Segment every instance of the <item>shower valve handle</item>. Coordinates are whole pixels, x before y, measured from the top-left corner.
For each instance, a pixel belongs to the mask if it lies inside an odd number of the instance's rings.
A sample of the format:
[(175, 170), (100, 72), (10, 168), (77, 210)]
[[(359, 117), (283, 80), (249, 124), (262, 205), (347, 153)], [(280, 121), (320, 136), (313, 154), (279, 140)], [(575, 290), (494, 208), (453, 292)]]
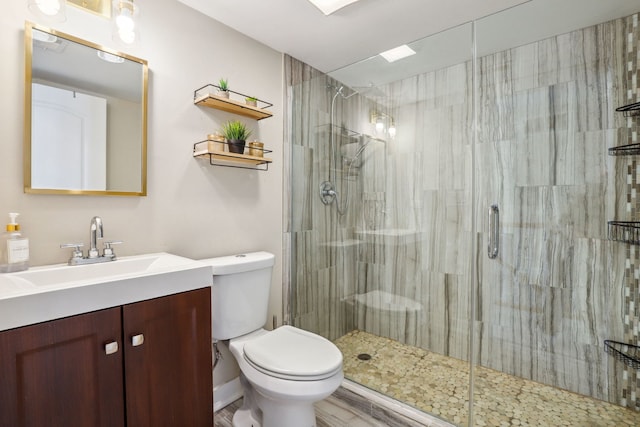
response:
[(334, 185), (329, 181), (324, 181), (320, 186), (320, 197), (323, 204), (328, 205), (334, 201), (338, 194), (335, 190)]

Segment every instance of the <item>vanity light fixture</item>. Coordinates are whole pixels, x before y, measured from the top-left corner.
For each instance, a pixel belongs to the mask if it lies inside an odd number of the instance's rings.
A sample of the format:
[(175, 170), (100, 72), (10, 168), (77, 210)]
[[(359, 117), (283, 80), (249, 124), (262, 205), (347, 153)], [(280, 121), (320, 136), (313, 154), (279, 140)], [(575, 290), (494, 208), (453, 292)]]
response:
[(32, 36), (35, 41), (46, 43), (55, 43), (58, 41), (58, 37), (52, 34), (44, 32), (34, 28), (32, 31)]
[(416, 54), (416, 52), (407, 45), (402, 45), (395, 48), (386, 51), (379, 54), (384, 58), (384, 59), (391, 63), (409, 56)]
[(28, 8), (36, 15), (50, 22), (62, 22), (66, 20), (66, 0), (28, 0)]
[(393, 117), (385, 113), (373, 110), (370, 113), (370, 122), (375, 125), (376, 133), (380, 134), (385, 132), (385, 125), (388, 124), (388, 128), (386, 130), (390, 138), (395, 138), (397, 130), (395, 125), (395, 121)]
[(103, 60), (107, 62), (112, 63), (119, 64), (124, 62), (124, 58), (120, 56), (109, 53), (101, 50), (97, 50), (96, 52), (98, 57)]
[(308, 0), (327, 16), (348, 5), (359, 0)]
[(45, 50), (51, 53), (62, 54), (65, 50), (68, 45), (68, 41), (53, 34), (49, 33), (34, 28), (32, 29), (33, 47), (35, 49), (40, 49)]
[(136, 19), (140, 10), (133, 2), (133, 0), (113, 0), (112, 5), (113, 39), (117, 40), (129, 45), (135, 43), (138, 38), (138, 29), (136, 23)]

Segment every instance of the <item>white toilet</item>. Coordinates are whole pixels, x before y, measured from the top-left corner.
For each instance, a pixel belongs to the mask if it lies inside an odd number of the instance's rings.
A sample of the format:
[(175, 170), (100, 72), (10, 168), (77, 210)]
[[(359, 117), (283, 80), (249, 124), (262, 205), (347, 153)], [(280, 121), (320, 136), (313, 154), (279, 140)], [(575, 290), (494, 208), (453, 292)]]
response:
[(342, 354), (335, 345), (323, 337), (291, 326), (282, 326), (272, 331), (263, 329), (267, 319), (272, 270), (275, 256), (264, 251), (246, 254), (200, 260), (213, 268), (212, 300), (212, 334), (214, 340), (230, 340), (228, 345), (241, 370), (240, 378), (244, 394), (244, 404), (233, 416), (233, 427), (316, 427), (314, 403), (327, 397), (339, 387), (343, 379)]

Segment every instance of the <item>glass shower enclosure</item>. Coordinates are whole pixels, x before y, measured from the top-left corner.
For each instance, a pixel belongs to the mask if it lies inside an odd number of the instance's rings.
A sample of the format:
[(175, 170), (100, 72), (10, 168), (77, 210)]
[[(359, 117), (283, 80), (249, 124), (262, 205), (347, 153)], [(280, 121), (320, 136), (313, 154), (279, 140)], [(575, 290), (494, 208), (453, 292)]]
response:
[(640, 117), (615, 110), (638, 101), (637, 72), (640, 37), (637, 1), (534, 1), (408, 44), (417, 54), (391, 65), (377, 56), (326, 75), (290, 57), (285, 61), (288, 84), (288, 210), (286, 243), (289, 253), (288, 322), (331, 339), (343, 351), (345, 376), (352, 381), (454, 425), (640, 425), (638, 390), (638, 306), (640, 302), (637, 247), (625, 232), (611, 233), (610, 227), (630, 224), (638, 216), (636, 198), (639, 169), (633, 156), (615, 148), (635, 143)]

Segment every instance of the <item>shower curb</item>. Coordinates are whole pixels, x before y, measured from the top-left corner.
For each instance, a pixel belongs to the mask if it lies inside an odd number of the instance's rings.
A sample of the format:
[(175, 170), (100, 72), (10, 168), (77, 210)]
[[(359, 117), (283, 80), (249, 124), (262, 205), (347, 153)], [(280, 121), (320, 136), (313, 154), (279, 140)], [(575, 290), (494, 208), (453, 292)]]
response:
[(337, 398), (347, 401), (354, 406), (360, 407), (364, 410), (365, 405), (371, 405), (369, 415), (378, 420), (395, 423), (387, 425), (394, 426), (407, 426), (406, 419), (419, 423), (420, 426), (439, 427), (456, 427), (455, 425), (425, 413), (415, 408), (372, 390), (345, 378), (341, 386), (334, 394)]

